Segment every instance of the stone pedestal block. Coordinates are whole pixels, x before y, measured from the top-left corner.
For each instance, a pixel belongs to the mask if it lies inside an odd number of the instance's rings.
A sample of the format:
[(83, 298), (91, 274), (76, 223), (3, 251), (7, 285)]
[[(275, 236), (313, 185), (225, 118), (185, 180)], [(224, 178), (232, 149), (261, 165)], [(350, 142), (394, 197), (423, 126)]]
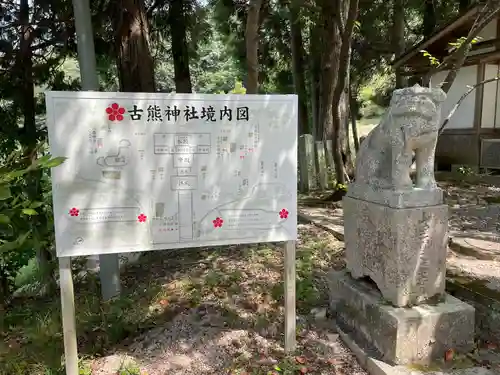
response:
[(444, 294), (445, 284), (447, 243), (448, 209), (447, 205), (437, 205), (424, 207), (396, 208), (351, 197), (344, 197), (343, 201), (346, 255), (347, 268), (355, 279), (368, 276), (376, 283), (384, 298), (395, 306), (411, 306), (433, 299), (437, 299)]
[(424, 304), (409, 308), (400, 308), (389, 305), (385, 302), (380, 293), (373, 285), (361, 280), (355, 280), (345, 271), (332, 272), (328, 275), (330, 302), (330, 306), (340, 328), (374, 357), (393, 365), (421, 364), (426, 366), (437, 360), (441, 360), (447, 350), (452, 349), (458, 353), (466, 353), (472, 350), (474, 346), (474, 308), (467, 304), (449, 295), (445, 295), (444, 302), (433, 305)]

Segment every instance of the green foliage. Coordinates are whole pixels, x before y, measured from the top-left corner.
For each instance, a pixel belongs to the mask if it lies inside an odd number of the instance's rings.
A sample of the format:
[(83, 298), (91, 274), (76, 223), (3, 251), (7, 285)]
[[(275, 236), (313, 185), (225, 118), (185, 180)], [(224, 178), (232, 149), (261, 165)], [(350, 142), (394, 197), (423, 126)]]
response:
[(394, 87), (394, 74), (387, 68), (373, 75), (371, 79), (361, 86), (357, 98), (360, 108), (361, 117), (368, 118), (380, 117), (384, 112), (384, 108), (389, 104), (391, 93)]
[(47, 202), (31, 200), (27, 192), (29, 187), (26, 176), (35, 172), (46, 170), (58, 166), (64, 161), (64, 157), (52, 157), (49, 153), (31, 162), (27, 162), (28, 157), (24, 149), (13, 152), (1, 162), (0, 167), (0, 287), (0, 295), (4, 300), (9, 297), (13, 290), (17, 273), (23, 266), (27, 265), (29, 261), (35, 254), (35, 250), (43, 244), (43, 239), (39, 238), (39, 229), (32, 225), (32, 217), (38, 215), (45, 214), (47, 210)]
[(193, 63), (193, 86), (195, 91), (201, 93), (228, 92), (233, 88), (232, 83), (242, 75), (235, 59), (229, 52), (226, 46), (223, 45), (219, 36), (215, 35), (213, 40), (201, 46), (200, 47), (200, 55), (203, 53), (199, 60)]
[(347, 192), (347, 185), (343, 184), (337, 183), (334, 190), (337, 191), (342, 191)]
[(142, 375), (141, 372), (140, 368), (132, 361), (125, 361), (119, 366), (121, 367), (117, 370), (116, 375)]
[[(246, 94), (246, 89), (243, 85), (242, 82), (237, 81), (234, 83), (234, 87), (228, 92), (226, 93), (230, 94)], [(225, 94), (225, 93), (222, 89), (221, 91), (218, 91), (217, 94)]]
[[(448, 43), (450, 47), (449, 50), (450, 53), (460, 48), (466, 41), (467, 37), (463, 36), (456, 40), (458, 41)], [(482, 37), (478, 37), (480, 36), (476, 37), (475, 37), (472, 39), (470, 44), (473, 45), (477, 43), (482, 40)]]
[(229, 92), (232, 94), (246, 94), (246, 89), (241, 82), (236, 81), (235, 84), (234, 88)]
[(474, 170), (470, 167), (466, 166), (459, 166), (457, 170), (459, 174), (463, 175), (464, 176), (470, 176), (475, 174)]
[(424, 50), (419, 51), (423, 54), (423, 56), (428, 58), (432, 66), (438, 66), (440, 63), (438, 59), (430, 54), (429, 52), (425, 50)]
[[(466, 41), (467, 37), (460, 37), (454, 42), (449, 42), (448, 45), (449, 45), (448, 52), (450, 54), (454, 52), (462, 46)], [(431, 65), (434, 66), (440, 66), (443, 62), (439, 61), (439, 59), (434, 56), (427, 51), (425, 50), (420, 50), (423, 56), (428, 58)], [(476, 37), (474, 38), (473, 38), (470, 44), (472, 45), (477, 43), (483, 39), (480, 37)]]

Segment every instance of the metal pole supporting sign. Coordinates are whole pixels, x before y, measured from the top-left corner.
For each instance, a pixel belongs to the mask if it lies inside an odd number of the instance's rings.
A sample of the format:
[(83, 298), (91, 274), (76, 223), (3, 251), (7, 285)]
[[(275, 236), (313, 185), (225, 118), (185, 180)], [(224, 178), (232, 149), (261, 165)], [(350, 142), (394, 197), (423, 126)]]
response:
[[(59, 257), (59, 265), (61, 300), (61, 309), (63, 328), (66, 375), (79, 375), (77, 340), (75, 316), (75, 310), (74, 289), (71, 266), (71, 257)], [(99, 91), (98, 78), (96, 69), (95, 56), (89, 2), (88, 0), (73, 0), (73, 5), (77, 38), (78, 57), (81, 77), (82, 89), (89, 91)], [(102, 292), (104, 299), (108, 299), (120, 293), (119, 284), (119, 277), (118, 254), (111, 254), (104, 258), (101, 256), (101, 270)]]
[(285, 305), (285, 353), (292, 353), (296, 348), (296, 264), (296, 248), (295, 241), (287, 241), (285, 244), (284, 267), (284, 283)]
[[(82, 86), (82, 89), (86, 91), (99, 91), (99, 86), (96, 65), (95, 50), (91, 20), (91, 14), (88, 0), (73, 0), (73, 5), (75, 21), (75, 26), (77, 38), (78, 56)], [(119, 258), (118, 254), (101, 254), (99, 257), (101, 288), (102, 296), (104, 300), (108, 300), (120, 294)]]
[(66, 372), (67, 375), (79, 375), (78, 361), (77, 340), (75, 316), (74, 289), (71, 266), (71, 257), (59, 257), (60, 291), (61, 289), (61, 308), (63, 328), (64, 348)]

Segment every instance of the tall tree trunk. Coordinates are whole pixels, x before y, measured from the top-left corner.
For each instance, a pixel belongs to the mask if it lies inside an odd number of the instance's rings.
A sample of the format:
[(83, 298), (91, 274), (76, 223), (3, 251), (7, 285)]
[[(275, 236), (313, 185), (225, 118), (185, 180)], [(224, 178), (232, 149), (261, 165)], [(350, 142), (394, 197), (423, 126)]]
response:
[(144, 0), (116, 0), (116, 15), (113, 23), (114, 25), (117, 65), (119, 73), (120, 90), (127, 92), (155, 92), (154, 67), (153, 60), (151, 55), (149, 37), (149, 28), (148, 21), (144, 4)]
[[(404, 0), (393, 0), (393, 22), (392, 39), (392, 43), (394, 47), (394, 53), (396, 57), (402, 55), (405, 51), (405, 36), (404, 38), (405, 24)], [(406, 86), (407, 84), (405, 77), (402, 73), (402, 68), (398, 68), (395, 73), (396, 77), (396, 88), (401, 88)]]
[(460, 13), (464, 13), (471, 5), (471, 0), (459, 0), (459, 11)]
[(192, 89), (189, 64), (189, 58), (186, 28), (186, 0), (171, 0), (170, 5), (169, 18), (168, 16), (171, 34), (172, 52), (174, 64), (174, 70), (176, 90), (177, 93), (191, 93)]
[(309, 119), (307, 105), (307, 92), (305, 82), (304, 55), (305, 55), (304, 51), (302, 33), (302, 25), (299, 12), (300, 4), (299, 0), (291, 0), (289, 7), (290, 24), (291, 34), (291, 45), (292, 57), (293, 79), (295, 92), (298, 96), (299, 126), (298, 133), (299, 135), (312, 133), (309, 124)]
[[(437, 22), (435, 5), (434, 2), (436, 0), (424, 0), (424, 8), (423, 23), (422, 27), (424, 38), (429, 38), (433, 33), (436, 27)], [(422, 86), (429, 86), (430, 82), (430, 76), (424, 76), (422, 80)]]
[(263, 0), (250, 0), (247, 16), (245, 37), (246, 45), (247, 80), (246, 90), (247, 94), (257, 94), (259, 84), (258, 71), (259, 67), (258, 62), (259, 34), (259, 15)]
[[(30, 163), (35, 161), (37, 157), (38, 132), (36, 125), (36, 108), (33, 73), (33, 58), (32, 45), (34, 38), (34, 32), (30, 18), (30, 13), (34, 13), (34, 10), (30, 12), (30, 0), (21, 0), (19, 11), (20, 37), (20, 47), (17, 59), (17, 66), (19, 81), (19, 103), (21, 103), (22, 111), (24, 119), (21, 140), (22, 145), (26, 148), (26, 155)], [(35, 246), (38, 267), (41, 273), (44, 285), (50, 289), (55, 286), (50, 264), (51, 259), (51, 255), (49, 250), (40, 246), (39, 230), (43, 231), (47, 224), (45, 215), (40, 215), (32, 218), (30, 223)], [(42, 193), (40, 183), (42, 176), (42, 171), (33, 171), (26, 176), (27, 180), (27, 194), (28, 200), (32, 201), (41, 200)]]
[(17, 68), (19, 73), (20, 95), (20, 103), (22, 103), (22, 107), (24, 119), (23, 124), (23, 143), (31, 150), (36, 146), (37, 140), (37, 135), (35, 115), (35, 105), (34, 90), (32, 52), (31, 46), (33, 38), (33, 30), (30, 24), (30, 9), (29, 0), (21, 0), (20, 5), (19, 17), (21, 33), (20, 44), (20, 50), (18, 55)]
[(322, 130), (321, 138), (316, 140), (322, 140), (333, 139), (333, 129), (332, 106), (334, 89), (336, 84), (337, 76), (338, 58), (340, 53), (341, 41), (340, 29), (337, 18), (339, 10), (338, 0), (321, 0), (320, 5), (319, 28), (319, 32), (310, 43), (318, 43), (320, 56), (319, 87), (318, 116), (318, 127), (317, 131)]
[(423, 28), (423, 34), (425, 38), (430, 37), (433, 33), (436, 27), (437, 22), (437, 18), (435, 4), (435, 0), (424, 0), (424, 5)]
[(351, 87), (349, 91), (349, 109), (353, 138), (356, 155), (359, 150), (359, 141), (357, 129), (357, 113), (358, 111), (356, 98), (354, 97), (352, 87)]
[(311, 108), (312, 129), (315, 140), (322, 140), (324, 131), (319, 123), (320, 81), (321, 53), (317, 43), (320, 32), (318, 25), (314, 24), (309, 27), (309, 35), (310, 39), (309, 44), (309, 62), (310, 84)]
[(331, 104), (332, 112), (332, 116), (333, 138), (328, 138), (333, 140), (334, 146), (334, 154), (333, 156), (335, 164), (337, 183), (344, 184), (346, 180), (346, 166), (344, 163), (346, 156), (341, 154), (343, 150), (342, 129), (344, 128), (339, 105), (343, 95), (347, 94), (346, 90), (348, 82), (347, 76), (350, 68), (351, 44), (355, 21), (357, 17), (359, 0), (352, 0), (348, 1), (336, 0), (337, 12), (337, 20), (338, 26), (344, 25), (336, 36), (336, 39), (332, 39), (333, 44), (340, 44), (340, 48), (338, 56), (338, 62), (337, 77), (335, 81)]
[(342, 93), (341, 98), (339, 102), (339, 113), (341, 121), (340, 124), (340, 139), (342, 154), (342, 159), (345, 170), (348, 176), (352, 176), (354, 173), (354, 168), (353, 157), (350, 142), (350, 133), (349, 129), (350, 123), (350, 104), (349, 97), (350, 75), (348, 71), (345, 77), (345, 88)]

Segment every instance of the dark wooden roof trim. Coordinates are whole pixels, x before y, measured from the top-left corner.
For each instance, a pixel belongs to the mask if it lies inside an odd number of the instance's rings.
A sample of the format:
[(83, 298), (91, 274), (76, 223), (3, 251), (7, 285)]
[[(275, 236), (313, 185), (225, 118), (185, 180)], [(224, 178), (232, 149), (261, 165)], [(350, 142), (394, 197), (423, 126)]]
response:
[(399, 67), (422, 50), (427, 48), (430, 45), (451, 32), (458, 27), (466, 23), (473, 16), (478, 12), (479, 6), (474, 4), (468, 11), (459, 16), (454, 20), (449, 23), (436, 32), (431, 36), (416, 45), (394, 60), (391, 64), (395, 69)]
[[(498, 51), (493, 51), (475, 55), (468, 57), (462, 66), (470, 66), (479, 64), (484, 63), (489, 63), (493, 62), (500, 61), (500, 51), (496, 50)], [(402, 72), (403, 76), (418, 76), (427, 74), (431, 68), (430, 66), (419, 66), (409, 69)]]

